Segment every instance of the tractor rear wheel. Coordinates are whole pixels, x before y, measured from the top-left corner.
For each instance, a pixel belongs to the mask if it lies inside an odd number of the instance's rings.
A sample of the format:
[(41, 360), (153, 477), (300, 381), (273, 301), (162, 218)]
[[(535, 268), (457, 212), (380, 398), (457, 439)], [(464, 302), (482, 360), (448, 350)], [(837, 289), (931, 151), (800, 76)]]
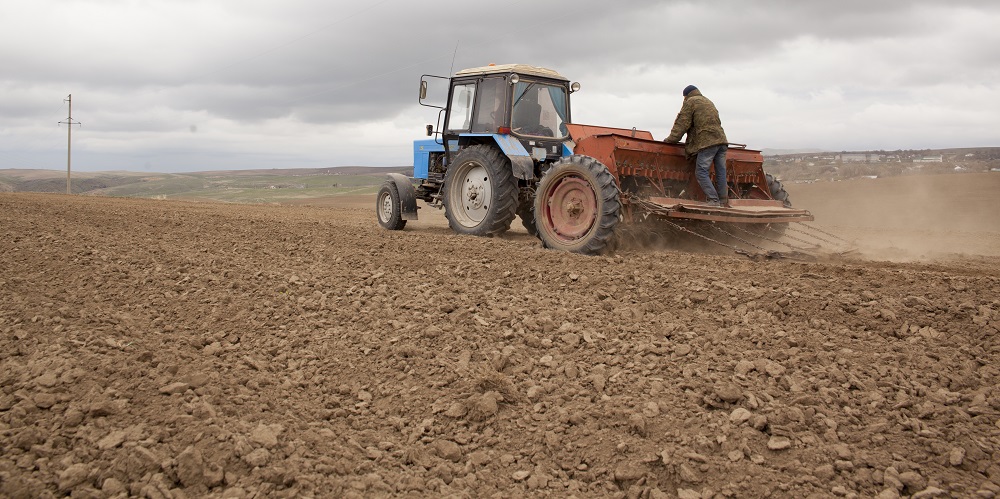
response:
[(487, 145), (474, 145), (466, 148), (457, 154), (453, 163), (447, 169), (443, 191), (446, 214), (450, 227), (457, 233), (470, 235), (487, 236), (501, 233), (507, 231), (515, 216), (518, 200), (518, 186), (509, 160), (495, 148)]
[(621, 203), (617, 186), (614, 178), (605, 165), (588, 156), (575, 155), (565, 157), (554, 163), (541, 180), (536, 191), (534, 210), (538, 236), (546, 247), (583, 254), (596, 255), (612, 250), (614, 246), (615, 228), (620, 219)]
[(390, 230), (399, 230), (404, 228), (406, 221), (402, 217), (400, 199), (397, 186), (393, 181), (389, 180), (384, 183), (378, 192), (376, 207), (378, 221), (381, 226)]

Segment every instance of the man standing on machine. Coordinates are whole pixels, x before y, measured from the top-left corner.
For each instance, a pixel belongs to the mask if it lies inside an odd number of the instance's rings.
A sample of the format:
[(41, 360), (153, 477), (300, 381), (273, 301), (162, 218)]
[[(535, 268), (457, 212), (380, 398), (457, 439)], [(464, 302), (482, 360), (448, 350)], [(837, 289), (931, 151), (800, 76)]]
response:
[[(725, 164), (728, 147), (728, 141), (721, 124), (718, 111), (713, 102), (707, 98), (692, 84), (683, 89), (684, 102), (678, 114), (670, 134), (664, 141), (670, 143), (678, 143), (683, 135), (687, 134), (685, 150), (688, 157), (696, 156), (696, 165), (695, 176), (704, 193), (709, 206), (728, 206), (728, 189)], [(716, 186), (711, 183), (709, 167), (714, 164)]]

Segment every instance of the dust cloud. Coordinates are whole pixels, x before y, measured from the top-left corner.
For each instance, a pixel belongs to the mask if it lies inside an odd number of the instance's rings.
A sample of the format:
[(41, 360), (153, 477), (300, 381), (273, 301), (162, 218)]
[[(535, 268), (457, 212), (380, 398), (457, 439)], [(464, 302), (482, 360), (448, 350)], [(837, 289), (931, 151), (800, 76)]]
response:
[(810, 184), (791, 184), (786, 186), (796, 207), (808, 209), (816, 216), (815, 224), (854, 242), (861, 257), (869, 259), (895, 261), (930, 261), (969, 257), (1000, 257), (1000, 199), (995, 195), (1000, 187), (1000, 174), (990, 173), (912, 176), (872, 179), (855, 179), (837, 182), (818, 182)]

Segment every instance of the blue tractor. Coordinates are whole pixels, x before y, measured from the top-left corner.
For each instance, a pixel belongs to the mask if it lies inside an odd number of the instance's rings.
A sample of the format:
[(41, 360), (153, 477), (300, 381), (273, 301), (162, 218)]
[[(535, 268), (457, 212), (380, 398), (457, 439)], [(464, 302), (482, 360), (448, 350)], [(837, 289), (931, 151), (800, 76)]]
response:
[[(414, 179), (420, 182), (416, 187), (408, 177), (394, 173), (377, 194), (377, 219), (383, 227), (393, 230), (403, 229), (407, 220), (417, 219), (416, 199), (422, 199), (432, 207), (444, 208), (449, 225), (456, 233), (488, 237), (507, 231), (517, 215), (530, 234), (536, 234), (533, 212), (534, 190), (538, 180), (552, 163), (572, 153), (567, 125), (570, 121), (569, 94), (579, 89), (579, 83), (572, 83), (553, 70), (526, 65), (508, 64), (459, 70), (452, 78), (425, 75), (421, 78), (419, 103), (440, 109), (437, 126), (427, 125), (427, 134), (435, 138), (414, 141)], [(428, 84), (433, 79), (448, 80), (448, 94), (445, 107), (426, 103)]]

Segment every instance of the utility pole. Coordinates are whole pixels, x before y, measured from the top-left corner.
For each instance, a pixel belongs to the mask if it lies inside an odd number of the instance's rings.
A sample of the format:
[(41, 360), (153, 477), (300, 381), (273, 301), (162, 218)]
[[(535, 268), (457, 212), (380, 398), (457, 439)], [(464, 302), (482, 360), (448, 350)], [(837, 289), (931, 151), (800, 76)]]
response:
[(66, 194), (71, 194), (71, 131), (73, 125), (83, 125), (79, 122), (74, 122), (72, 115), (72, 98), (70, 93), (64, 102), (68, 102), (69, 114), (67, 121), (58, 123), (60, 124), (67, 124), (68, 131), (67, 148), (67, 166), (66, 189)]

